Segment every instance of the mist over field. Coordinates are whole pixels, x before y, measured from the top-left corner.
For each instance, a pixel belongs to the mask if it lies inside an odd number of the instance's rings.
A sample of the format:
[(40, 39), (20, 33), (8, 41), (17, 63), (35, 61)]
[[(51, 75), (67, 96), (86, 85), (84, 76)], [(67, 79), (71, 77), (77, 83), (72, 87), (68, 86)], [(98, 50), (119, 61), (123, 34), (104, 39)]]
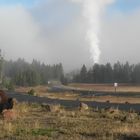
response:
[(100, 140), (140, 140), (140, 38), (140, 0), (0, 0), (0, 139), (5, 140), (11, 139), (34, 140), (42, 139), (61, 140), (71, 139), (76, 140), (89, 140), (93, 139)]
[[(138, 63), (140, 59), (139, 51), (140, 41), (139, 42), (140, 30), (139, 26), (140, 24), (140, 11), (139, 7), (140, 3), (136, 0), (132, 1), (129, 0), (122, 4), (118, 6), (118, 3), (121, 3), (120, 0), (117, 0), (106, 6), (104, 10), (100, 16), (99, 22), (100, 26), (98, 34), (99, 43), (97, 43), (100, 50), (100, 58), (98, 59), (94, 55), (99, 54), (95, 50), (94, 42), (93, 45), (94, 49), (90, 49), (90, 44), (86, 37), (87, 32), (88, 28), (86, 19), (83, 15), (83, 7), (81, 3), (75, 3), (70, 0), (35, 0), (37, 1), (26, 2), (28, 1), (11, 3), (6, 2), (1, 4), (0, 9), (0, 48), (2, 49), (5, 59), (11, 59), (15, 60), (19, 57), (31, 62), (33, 58), (38, 60), (47, 64), (53, 64), (57, 63), (62, 62), (65, 70), (68, 71), (79, 68), (84, 64), (88, 66), (92, 66), (96, 61), (94, 58), (98, 60), (97, 62), (101, 63), (121, 61), (122, 62), (128, 61), (131, 63)], [(92, 53), (94, 57), (90, 57)], [(93, 28), (93, 33), (95, 30)]]

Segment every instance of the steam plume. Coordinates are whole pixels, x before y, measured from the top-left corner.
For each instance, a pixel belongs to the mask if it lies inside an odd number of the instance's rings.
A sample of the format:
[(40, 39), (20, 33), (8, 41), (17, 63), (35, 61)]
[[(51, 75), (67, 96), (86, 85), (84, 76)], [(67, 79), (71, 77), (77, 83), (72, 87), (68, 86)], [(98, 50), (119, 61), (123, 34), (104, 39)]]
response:
[(87, 30), (86, 39), (89, 43), (90, 48), (91, 58), (94, 62), (94, 63), (98, 63), (99, 61), (101, 52), (99, 46), (100, 41), (99, 38), (100, 26), (100, 22), (101, 14), (102, 14), (104, 10), (107, 5), (112, 3), (115, 0), (72, 0), (73, 2), (77, 2), (82, 4), (83, 10), (83, 16), (84, 16), (86, 20)]

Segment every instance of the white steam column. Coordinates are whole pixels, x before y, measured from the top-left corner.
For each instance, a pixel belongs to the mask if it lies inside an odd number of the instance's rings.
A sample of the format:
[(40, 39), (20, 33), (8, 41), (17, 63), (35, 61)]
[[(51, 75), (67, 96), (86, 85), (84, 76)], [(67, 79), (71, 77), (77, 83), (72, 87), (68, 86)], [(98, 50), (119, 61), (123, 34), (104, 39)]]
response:
[(99, 63), (99, 62), (101, 51), (99, 47), (100, 40), (99, 38), (100, 28), (101, 16), (104, 11), (104, 10), (108, 4), (110, 4), (115, 0), (72, 0), (70, 1), (81, 3), (83, 8), (83, 15), (85, 19), (86, 25), (87, 26), (86, 29), (87, 30), (86, 39), (88, 41), (90, 49), (89, 49), (91, 54), (91, 58), (94, 62), (95, 63)]

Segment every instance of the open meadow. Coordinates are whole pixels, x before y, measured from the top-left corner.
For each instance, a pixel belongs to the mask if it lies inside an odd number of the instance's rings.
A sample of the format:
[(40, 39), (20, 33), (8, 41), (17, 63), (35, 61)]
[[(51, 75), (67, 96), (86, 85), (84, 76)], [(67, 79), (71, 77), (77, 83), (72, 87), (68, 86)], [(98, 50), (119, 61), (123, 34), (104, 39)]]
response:
[[(77, 83), (73, 83), (68, 85), (71, 87), (73, 87), (83, 89), (94, 90), (96, 92), (111, 92), (111, 93), (115, 92), (114, 84), (113, 83), (111, 84), (85, 84), (79, 83), (81, 84)], [(127, 93), (140, 93), (140, 85), (130, 84), (118, 84), (118, 86), (116, 90), (116, 92)]]
[(140, 140), (140, 50), (140, 0), (0, 0), (0, 140)]
[[(37, 86), (35, 87), (18, 87), (14, 90), (19, 94), (25, 94), (23, 93), (29, 94), (32, 89), (35, 93), (29, 96), (34, 96), (45, 97), (53, 99), (74, 100), (78, 99), (81, 103), (78, 107), (68, 108), (59, 104), (50, 104), (46, 102), (44, 103), (34, 103), (20, 102), (16, 101), (12, 110), (1, 113), (0, 118), (0, 139), (3, 140), (67, 140), (65, 139), (72, 140), (140, 140), (140, 113), (130, 109), (129, 111), (122, 111), (116, 108), (111, 107), (99, 109), (98, 107), (91, 107), (84, 103), (84, 101), (114, 102), (118, 102), (125, 103), (126, 101), (133, 102), (139, 102), (139, 98), (117, 97), (113, 96), (107, 97), (109, 96), (102, 96), (90, 98), (82, 97), (77, 93), (66, 92), (62, 93), (52, 93), (48, 92), (48, 86)], [(92, 85), (94, 89), (107, 89), (106, 85), (96, 85), (96, 87)], [(138, 88), (140, 87), (135, 88), (131, 85), (131, 89), (134, 89), (132, 94), (135, 94), (135, 90), (138, 94)], [(70, 85), (79, 88), (85, 88), (84, 86)], [(128, 85), (120, 88), (127, 90)], [(86, 85), (86, 88), (90, 86), (90, 85)]]
[[(115, 90), (113, 84), (79, 84), (73, 83), (75, 84), (69, 84), (68, 87), (72, 87), (77, 89), (84, 90), (94, 91), (95, 93), (97, 92), (96, 96), (86, 96), (86, 93), (84, 93), (84, 96), (81, 96), (80, 93), (70, 92), (69, 91), (65, 92), (58, 92), (60, 93), (54, 92), (49, 92), (48, 90), (48, 86), (27, 87), (20, 87), (16, 88), (16, 91), (20, 93), (26, 93), (32, 89), (35, 91), (37, 96), (46, 97), (50, 98), (51, 99), (71, 100), (76, 100), (78, 99), (80, 101), (93, 101), (102, 102), (119, 103), (132, 103), (139, 104), (140, 102), (140, 86), (138, 85), (129, 85), (123, 84), (118, 86), (116, 92), (119, 95), (120, 93), (122, 94), (119, 96), (117, 96), (113, 95), (115, 94)], [(102, 95), (98, 96), (98, 93), (109, 93), (109, 95)], [(126, 95), (131, 94), (132, 96), (127, 96)], [(124, 96), (120, 96), (124, 94), (126, 96)]]
[(45, 104), (39, 105), (40, 104), (21, 103), (17, 103), (12, 111), (14, 113), (14, 117), (11, 115), (0, 115), (0, 139), (3, 140), (67, 140), (65, 139), (72, 140), (140, 140), (140, 117), (138, 113), (132, 112), (123, 112), (113, 108), (100, 110), (97, 108), (88, 108), (90, 107), (83, 108), (79, 107), (71, 109), (67, 109), (59, 105), (49, 105)]

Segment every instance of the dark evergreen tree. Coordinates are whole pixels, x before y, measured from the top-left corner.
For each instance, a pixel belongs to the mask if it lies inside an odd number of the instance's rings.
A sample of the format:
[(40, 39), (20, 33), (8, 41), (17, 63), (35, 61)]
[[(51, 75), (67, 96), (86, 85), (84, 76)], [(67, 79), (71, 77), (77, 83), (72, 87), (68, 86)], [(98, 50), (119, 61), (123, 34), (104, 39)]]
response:
[(31, 64), (28, 63), (23, 60), (25, 59), (18, 59), (18, 60), (14, 62), (12, 61), (5, 61), (5, 68), (4, 66), (5, 77), (9, 78), (14, 83), (17, 85), (22, 86), (33, 86), (41, 84), (47, 84), (49, 80), (51, 80), (53, 79), (61, 81), (62, 80), (64, 82), (66, 80), (64, 76), (63, 68), (62, 64), (57, 64), (52, 66), (50, 65), (41, 64), (39, 61), (33, 60)]
[(86, 83), (87, 81), (87, 69), (85, 65), (83, 65), (80, 72), (80, 82), (82, 83)]
[(108, 63), (105, 65), (105, 69), (104, 82), (107, 83), (112, 83), (113, 81), (113, 71), (112, 67), (110, 63)]
[(127, 62), (124, 64), (120, 64), (122, 63), (118, 62), (113, 65), (113, 69), (110, 63), (108, 63), (105, 65), (96, 64), (91, 68), (87, 71), (87, 70), (84, 64), (80, 72), (75, 75), (74, 76), (73, 81), (75, 82), (79, 82), (84, 83), (82, 82), (93, 83), (112, 83), (116, 82), (121, 83), (140, 83), (140, 64), (135, 65), (131, 65)]
[(137, 64), (134, 68), (133, 66), (132, 76), (131, 74), (132, 78), (132, 82), (135, 83), (140, 83), (140, 64)]

